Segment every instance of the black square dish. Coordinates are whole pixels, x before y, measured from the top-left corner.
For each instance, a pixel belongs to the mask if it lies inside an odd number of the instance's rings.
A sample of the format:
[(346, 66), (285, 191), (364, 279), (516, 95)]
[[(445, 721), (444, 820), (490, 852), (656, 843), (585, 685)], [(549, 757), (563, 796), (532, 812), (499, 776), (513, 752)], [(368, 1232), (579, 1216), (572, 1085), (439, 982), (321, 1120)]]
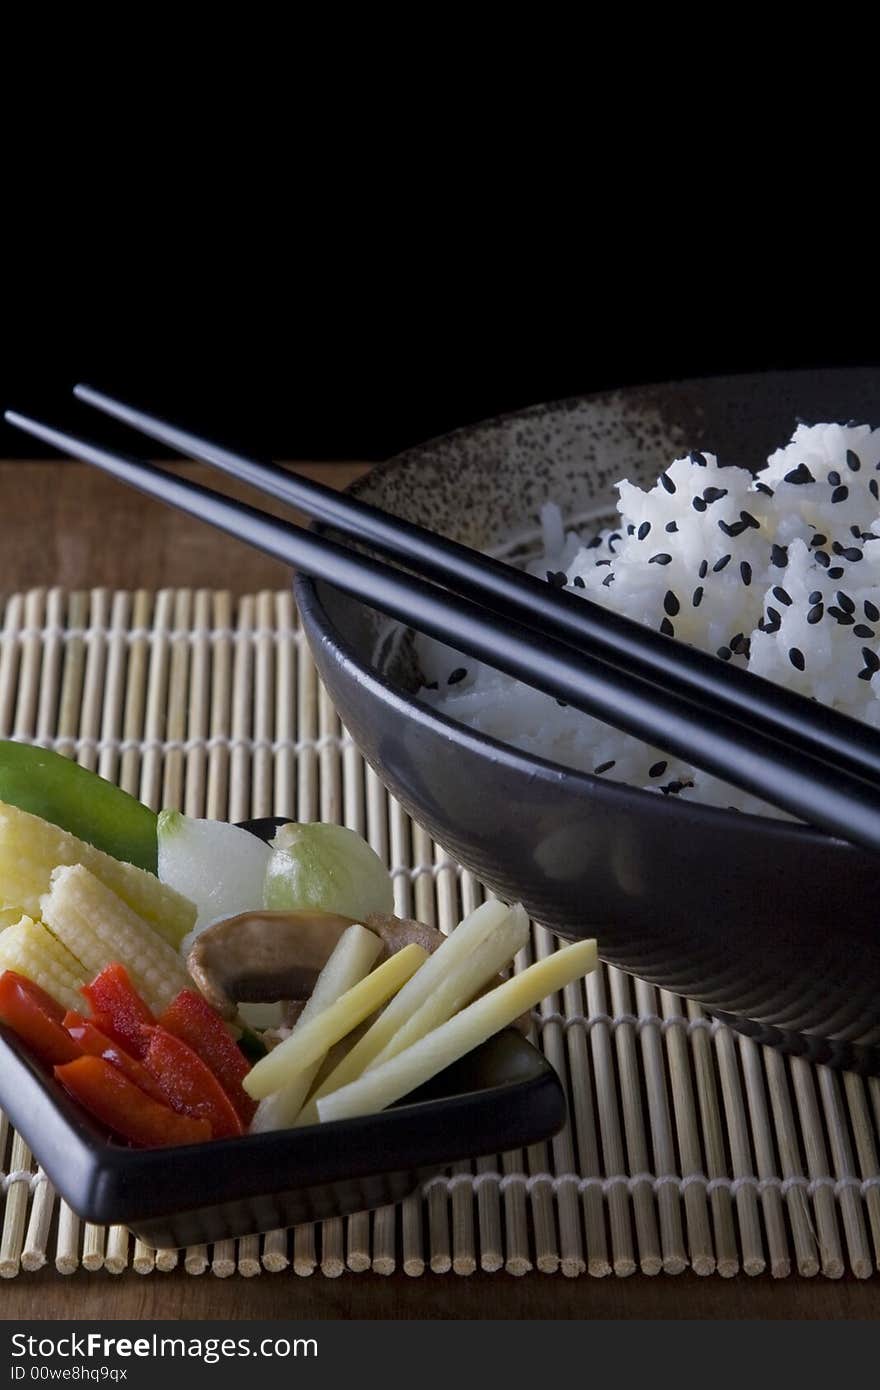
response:
[(10, 1030), (0, 1026), (0, 1103), (64, 1199), (81, 1218), (98, 1224), (125, 1224), (150, 1247), (179, 1247), (339, 1216), (403, 1199), (428, 1175), (456, 1160), (536, 1143), (559, 1131), (566, 1114), (561, 1082), (544, 1057), (513, 1029), (497, 1035), (402, 1102), (379, 1115), (175, 1148), (134, 1150), (112, 1141), (33, 1058)]

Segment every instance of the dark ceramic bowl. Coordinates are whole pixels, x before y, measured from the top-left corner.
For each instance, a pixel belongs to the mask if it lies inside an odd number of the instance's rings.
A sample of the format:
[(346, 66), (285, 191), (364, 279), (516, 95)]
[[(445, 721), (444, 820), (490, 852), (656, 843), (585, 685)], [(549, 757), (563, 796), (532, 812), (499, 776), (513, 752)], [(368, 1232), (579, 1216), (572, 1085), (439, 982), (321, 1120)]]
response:
[[(382, 641), (387, 624), (371, 610), (325, 584), (299, 576), (296, 595), (316, 664), (345, 724), (368, 760), (410, 814), (467, 867), (507, 900), (521, 899), (534, 917), (567, 938), (596, 934), (605, 960), (702, 1003), (760, 1039), (836, 1064), (880, 1072), (880, 934), (877, 905), (880, 862), (861, 850), (805, 826), (680, 802), (566, 769), (478, 734), (434, 712), (415, 697), (419, 682), (410, 644)], [(729, 377), (629, 389), (541, 406), (458, 431), (401, 455), (354, 485), (358, 496), (478, 548), (497, 548), (514, 532), (534, 531), (538, 507), (550, 497), (572, 517), (611, 504), (613, 484), (621, 477), (651, 483), (672, 458), (691, 448), (712, 450), (730, 462), (756, 465), (787, 440), (798, 420), (877, 420), (880, 373), (870, 368)]]
[[(561, 1082), (543, 1055), (512, 1028), (499, 1033), (398, 1104), (377, 1115), (200, 1144), (139, 1151), (108, 1140), (107, 1134), (62, 1088), (10, 1030), (0, 1025), (0, 1105), (33, 1151), (58, 1192), (81, 1218), (100, 1224), (124, 1224), (150, 1247), (180, 1247), (335, 1217), (402, 1200), (426, 1177), (460, 1159), (522, 1147), (550, 1138), (564, 1124), (566, 1109)], [(271, 819), (246, 823), (262, 838), (269, 838), (281, 822)]]

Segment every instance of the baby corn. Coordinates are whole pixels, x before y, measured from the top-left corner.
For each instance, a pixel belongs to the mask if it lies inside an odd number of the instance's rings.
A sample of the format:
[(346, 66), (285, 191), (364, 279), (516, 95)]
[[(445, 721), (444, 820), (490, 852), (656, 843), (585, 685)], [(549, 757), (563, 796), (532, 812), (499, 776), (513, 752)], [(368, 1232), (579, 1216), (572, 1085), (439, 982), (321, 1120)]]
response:
[(119, 861), (37, 816), (0, 802), (0, 909), (15, 908), (34, 917), (40, 916), (40, 897), (49, 891), (52, 871), (59, 865), (83, 865), (176, 949), (196, 921), (196, 908), (190, 901), (142, 869)]
[(181, 989), (191, 987), (192, 983), (177, 954), (152, 928), (83, 865), (57, 867), (52, 873), (50, 892), (43, 897), (41, 907), (43, 919), (52, 932), (82, 963), (90, 979), (111, 960), (121, 962), (126, 968), (135, 987), (153, 1011), (159, 1013)]
[(83, 999), (79, 991), (85, 980), (85, 973), (78, 959), (40, 923), (22, 915), (20, 920), (0, 933), (0, 971), (9, 969), (30, 979), (68, 1009), (80, 1009), (83, 1005)]

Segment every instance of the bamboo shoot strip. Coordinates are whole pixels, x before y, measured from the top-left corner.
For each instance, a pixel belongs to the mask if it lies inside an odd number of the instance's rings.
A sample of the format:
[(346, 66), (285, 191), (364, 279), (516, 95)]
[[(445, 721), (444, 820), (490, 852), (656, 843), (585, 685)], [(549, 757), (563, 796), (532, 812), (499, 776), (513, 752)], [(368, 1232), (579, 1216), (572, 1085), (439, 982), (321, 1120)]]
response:
[[(333, 1074), (333, 1089), (338, 1089), (356, 1079), (383, 1050), (397, 1031), (434, 993), (447, 973), (455, 968), (505, 922), (511, 910), (496, 900), (489, 900), (467, 916), (431, 955), (420, 970), (414, 975), (336, 1068)], [(310, 1099), (309, 1108), (312, 1123), (318, 1120)], [(330, 1087), (322, 1082), (319, 1094), (329, 1093)]]
[(320, 1100), (317, 1108), (322, 1122), (375, 1113), (382, 1110), (421, 1085), (511, 1023), (523, 1012), (535, 1006), (543, 998), (593, 970), (597, 964), (596, 943), (591, 940), (571, 944), (492, 990), (400, 1054), (367, 1073), (356, 1081)]
[(259, 1100), (288, 1084), (299, 1074), (321, 1059), (331, 1046), (388, 1001), (427, 959), (427, 952), (412, 943), (386, 961), (343, 995), (332, 1005), (288, 1038), (256, 1064), (243, 1083), (248, 1094)]
[[(372, 968), (382, 948), (381, 939), (361, 925), (353, 925), (344, 932), (317, 979), (312, 993), (292, 1030), (292, 1035), (331, 1005), (367, 975)], [(260, 1102), (251, 1124), (251, 1132), (262, 1132), (290, 1127), (298, 1115), (324, 1058), (320, 1058), (292, 1081)]]
[[(432, 993), (396, 1031), (380, 1053), (359, 1072), (352, 1072), (351, 1058), (361, 1049), (355, 1047), (325, 1079), (310, 1098), (297, 1123), (303, 1125), (318, 1122), (317, 1100), (339, 1089), (351, 1079), (382, 1064), (445, 1022), (476, 996), (480, 990), (496, 981), (499, 973), (525, 944), (529, 936), (529, 919), (519, 903), (477, 948), (458, 962), (440, 980)], [(362, 1041), (367, 1042), (385, 1017), (384, 1013)], [(421, 971), (410, 982), (410, 986), (418, 982)], [(403, 989), (393, 1002), (398, 1003), (403, 994)]]

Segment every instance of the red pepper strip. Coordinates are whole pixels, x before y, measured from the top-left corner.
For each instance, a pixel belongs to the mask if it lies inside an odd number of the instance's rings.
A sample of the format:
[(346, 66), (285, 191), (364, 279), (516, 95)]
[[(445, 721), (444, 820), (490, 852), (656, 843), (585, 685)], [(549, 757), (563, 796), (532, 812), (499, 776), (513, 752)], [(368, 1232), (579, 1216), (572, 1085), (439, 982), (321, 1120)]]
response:
[(80, 1048), (62, 1026), (63, 1008), (39, 986), (27, 978), (7, 969), (0, 976), (0, 1019), (14, 1030), (42, 1062), (51, 1065), (69, 1062), (83, 1055)]
[(174, 998), (158, 1020), (159, 1025), (189, 1045), (203, 1060), (223, 1087), (244, 1126), (248, 1126), (256, 1110), (256, 1103), (243, 1091), (242, 1080), (250, 1069), (250, 1064), (239, 1049), (226, 1024), (202, 996), (194, 991), (185, 989)]
[(134, 1056), (142, 1058), (149, 1041), (143, 1031), (144, 1027), (152, 1025), (155, 1021), (151, 1011), (135, 990), (124, 966), (116, 961), (103, 968), (92, 982), (81, 989), (94, 1012), (104, 1015), (104, 1024), (111, 1037)]
[(210, 1138), (210, 1125), (206, 1120), (178, 1114), (144, 1094), (113, 1065), (102, 1057), (84, 1056), (66, 1065), (55, 1067), (55, 1075), (73, 1097), (104, 1125), (128, 1141), (143, 1147), (153, 1147), (204, 1142)]
[(198, 1055), (185, 1043), (161, 1027), (155, 1026), (149, 1031), (147, 1050), (143, 1062), (158, 1082), (166, 1101), (174, 1110), (184, 1114), (203, 1117), (210, 1123), (212, 1137), (219, 1138), (243, 1134), (243, 1127), (235, 1110), (219, 1082)]
[(130, 1056), (119, 1044), (99, 1029), (96, 1019), (90, 1020), (71, 1010), (64, 1018), (64, 1027), (86, 1055), (102, 1057), (116, 1067), (134, 1084), (160, 1104), (166, 1105), (164, 1093), (151, 1074), (143, 1064)]

